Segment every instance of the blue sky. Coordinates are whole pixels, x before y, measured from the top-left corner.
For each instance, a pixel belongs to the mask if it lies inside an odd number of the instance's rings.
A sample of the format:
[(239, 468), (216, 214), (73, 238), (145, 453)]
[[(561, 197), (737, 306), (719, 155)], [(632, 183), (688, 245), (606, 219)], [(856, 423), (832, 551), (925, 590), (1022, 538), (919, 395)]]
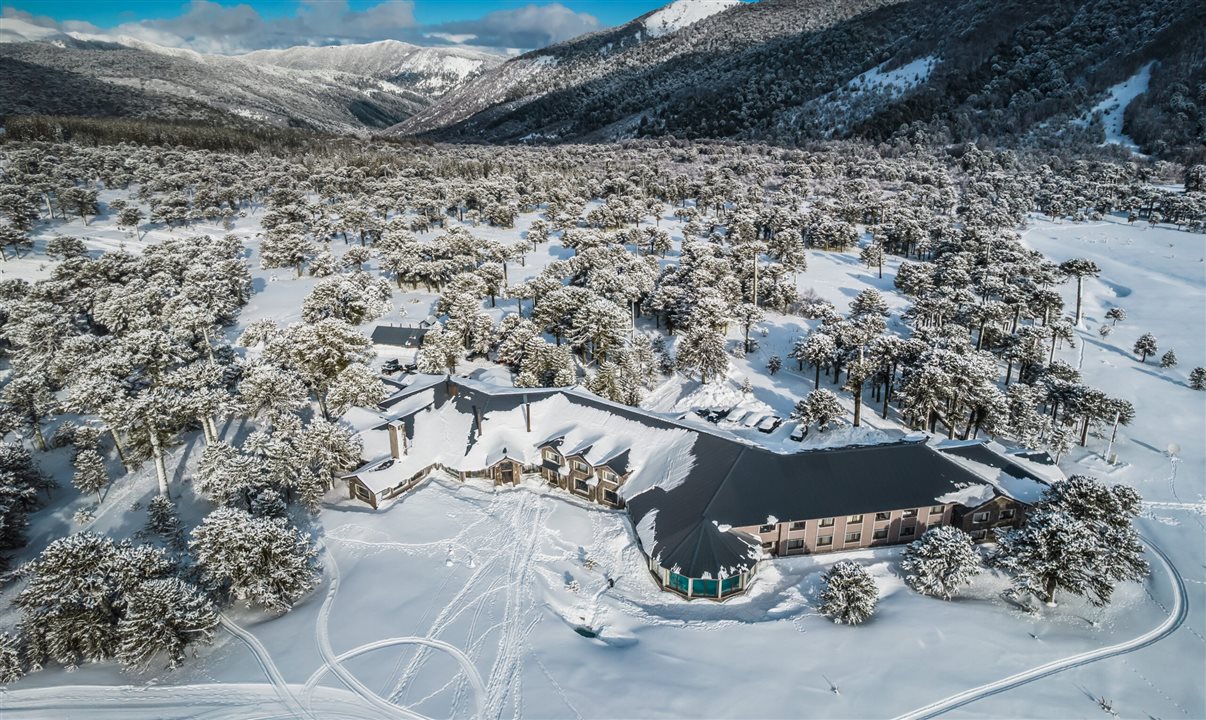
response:
[(392, 38), (422, 44), (462, 44), (498, 48), (529, 49), (627, 21), (669, 2), (665, 0), (248, 0), (130, 0), (119, 2), (74, 0), (3, 0), (4, 16), (67, 31), (130, 35), (152, 42), (210, 52), (234, 52), (299, 44), (335, 44)]

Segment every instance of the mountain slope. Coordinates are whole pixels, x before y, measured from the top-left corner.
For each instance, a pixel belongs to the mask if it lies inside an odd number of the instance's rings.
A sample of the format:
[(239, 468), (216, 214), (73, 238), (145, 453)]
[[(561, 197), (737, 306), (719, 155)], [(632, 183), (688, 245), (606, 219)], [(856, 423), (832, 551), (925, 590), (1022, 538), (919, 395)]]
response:
[[(1205, 98), (1198, 82), (1203, 61), (1194, 39), (1206, 23), (1206, 7), (1195, 0), (1157, 0), (1139, 5), (1127, 0), (896, 0), (842, 2), (837, 0), (763, 0), (727, 9), (661, 37), (650, 37), (642, 18), (615, 29), (589, 35), (507, 61), (395, 127), (393, 132), (457, 141), (574, 140), (666, 135), (760, 140), (788, 144), (829, 137), (886, 138), (908, 125), (916, 139), (963, 142), (985, 136), (1007, 140), (1069, 132), (1100, 143), (1100, 129), (1077, 130), (1071, 122), (1100, 101), (1111, 88), (1154, 59), (1152, 87), (1164, 88), (1175, 111), (1149, 110), (1147, 114), (1188, 129), (1160, 133), (1182, 144), (1161, 149), (1179, 157), (1192, 157)], [(1135, 106), (1147, 107), (1142, 95)]]
[(200, 120), (238, 126), (250, 121), (275, 126), (345, 133), (388, 128), (427, 106), (432, 99), (501, 59), (489, 54), (458, 48), (448, 51), (390, 42), (332, 48), (297, 48), (238, 56), (207, 55), (185, 49), (169, 48), (127, 37), (105, 38), (75, 33), (66, 34), (6, 18), (0, 45), (0, 105), (6, 113), (141, 117)]
[(484, 71), (501, 63), (505, 58), (500, 55), (472, 48), (454, 47), (423, 47), (392, 40), (386, 40), (367, 44), (335, 46), (295, 47), (280, 50), (262, 50), (238, 56), (242, 60), (263, 65), (270, 65), (303, 70), (335, 71), (379, 79), (428, 97), (438, 97)]

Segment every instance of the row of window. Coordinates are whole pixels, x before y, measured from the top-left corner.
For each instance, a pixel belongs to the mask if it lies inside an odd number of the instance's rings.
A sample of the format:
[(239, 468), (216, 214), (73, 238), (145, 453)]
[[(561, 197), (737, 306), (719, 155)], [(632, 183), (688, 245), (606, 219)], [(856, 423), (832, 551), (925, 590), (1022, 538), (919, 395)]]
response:
[[(991, 517), (991, 513), (987, 511), (974, 513), (972, 517), (972, 522), (976, 524), (985, 523), (989, 521)], [(1000, 518), (1002, 520), (1010, 520), (1014, 518), (1016, 510), (1011, 508), (1001, 509)]]
[[(604, 501), (613, 505), (619, 505), (619, 498), (617, 493), (613, 490), (604, 488), (602, 493)], [(574, 482), (574, 489), (578, 492), (589, 495), (590, 490), (589, 485), (585, 479), (576, 479)]]
[[(554, 450), (546, 448), (543, 451), (542, 455), (545, 460), (559, 464), (562, 460), (560, 454)], [(572, 461), (572, 467), (575, 471), (588, 474), (592, 471), (591, 466), (579, 460)], [(614, 472), (607, 468), (599, 468), (598, 473), (601, 478), (613, 482), (617, 482), (618, 478)]]
[[(862, 542), (862, 531), (845, 533), (844, 544), (856, 544)], [(788, 539), (786, 547), (787, 551), (803, 550), (805, 544), (804, 539)], [(817, 537), (817, 547), (829, 547), (833, 545), (834, 540), (832, 535), (825, 535)], [(888, 536), (888, 528), (880, 528), (873, 531), (873, 540), (886, 540)], [(916, 528), (912, 526), (902, 527), (900, 533), (901, 538), (915, 536)], [(768, 546), (774, 543), (767, 543)]]
[[(864, 514), (857, 514), (846, 517), (846, 525), (862, 524), (864, 520)], [(891, 512), (876, 512), (875, 517), (875, 522), (885, 522), (891, 519)], [(918, 514), (918, 509), (903, 510), (902, 519), (909, 519), (916, 518)], [(945, 511), (945, 506), (932, 506), (929, 511), (929, 516), (942, 515)], [(819, 521), (819, 527), (824, 528), (835, 526), (835, 518), (826, 518)], [(793, 531), (805, 530), (806, 521), (796, 521), (791, 524), (789, 529)], [(771, 524), (760, 526), (759, 532), (764, 534), (774, 532), (777, 525)], [(982, 515), (987, 513), (980, 513), (976, 516)], [(973, 518), (976, 523), (980, 521)], [(1012, 517), (1012, 510), (1009, 517)], [(1003, 518), (1008, 517), (1003, 514)]]

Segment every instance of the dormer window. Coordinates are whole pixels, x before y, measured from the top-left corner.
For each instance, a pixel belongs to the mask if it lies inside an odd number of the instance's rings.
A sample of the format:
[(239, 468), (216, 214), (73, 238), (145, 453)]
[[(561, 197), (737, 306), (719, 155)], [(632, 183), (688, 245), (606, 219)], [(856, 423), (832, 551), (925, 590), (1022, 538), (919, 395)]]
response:
[(561, 459), (560, 454), (555, 450), (551, 448), (545, 448), (543, 451), (543, 458), (548, 461), (556, 463), (560, 463)]
[(591, 469), (587, 464), (579, 460), (575, 460), (573, 463), (573, 466), (576, 471), (584, 473), (589, 473)]

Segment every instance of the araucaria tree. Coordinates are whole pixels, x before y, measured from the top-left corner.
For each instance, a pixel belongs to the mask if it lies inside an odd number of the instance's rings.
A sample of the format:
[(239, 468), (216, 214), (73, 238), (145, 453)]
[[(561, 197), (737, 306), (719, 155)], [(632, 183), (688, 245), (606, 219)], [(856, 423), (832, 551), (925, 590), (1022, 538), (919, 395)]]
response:
[(27, 641), (28, 658), (35, 667), (49, 660), (70, 667), (86, 662), (116, 659), (129, 666), (145, 666), (159, 653), (167, 654), (169, 667), (177, 665), (187, 644), (207, 641), (218, 621), (215, 608), (196, 588), (174, 576), (174, 562), (161, 550), (147, 546), (118, 545), (106, 536), (87, 532), (55, 540), (38, 557), (17, 571), (28, 581), (13, 603), (23, 611), (20, 627)]
[(981, 571), (982, 562), (969, 536), (960, 529), (950, 526), (933, 527), (905, 548), (900, 566), (906, 583), (919, 593), (948, 600), (963, 586), (969, 583), (973, 577)]
[(878, 598), (878, 591), (874, 580), (862, 566), (852, 561), (844, 560), (837, 563), (823, 575), (824, 587), (820, 595), (820, 612), (840, 624), (859, 624), (867, 620), (873, 614)]
[(1148, 569), (1142, 545), (1131, 523), (1141, 507), (1141, 498), (1134, 489), (1126, 486), (1108, 487), (1089, 477), (1074, 476), (1049, 488), (1023, 527), (1005, 532), (991, 560), (993, 564), (1013, 574), (1015, 590), (1033, 595), (1054, 606), (1057, 591), (1062, 590), (1085, 597), (1095, 605), (1107, 605), (1117, 582), (1142, 579)]
[(320, 569), (317, 547), (300, 531), (292, 527), (282, 518), (256, 517), (243, 510), (234, 508), (221, 508), (209, 514), (193, 532), (189, 547), (196, 559), (203, 581), (217, 592), (252, 605), (259, 605), (273, 611), (287, 611), (315, 586)]
[(1155, 354), (1158, 350), (1157, 339), (1150, 333), (1145, 333), (1136, 340), (1133, 348), (1133, 352), (1140, 357), (1140, 362), (1146, 362), (1147, 357)]
[(1072, 258), (1060, 264), (1059, 269), (1067, 276), (1075, 278), (1077, 285), (1076, 302), (1074, 320), (1074, 325), (1079, 325), (1082, 315), (1082, 304), (1083, 282), (1085, 277), (1096, 277), (1100, 272), (1100, 268), (1091, 260), (1080, 258)]

